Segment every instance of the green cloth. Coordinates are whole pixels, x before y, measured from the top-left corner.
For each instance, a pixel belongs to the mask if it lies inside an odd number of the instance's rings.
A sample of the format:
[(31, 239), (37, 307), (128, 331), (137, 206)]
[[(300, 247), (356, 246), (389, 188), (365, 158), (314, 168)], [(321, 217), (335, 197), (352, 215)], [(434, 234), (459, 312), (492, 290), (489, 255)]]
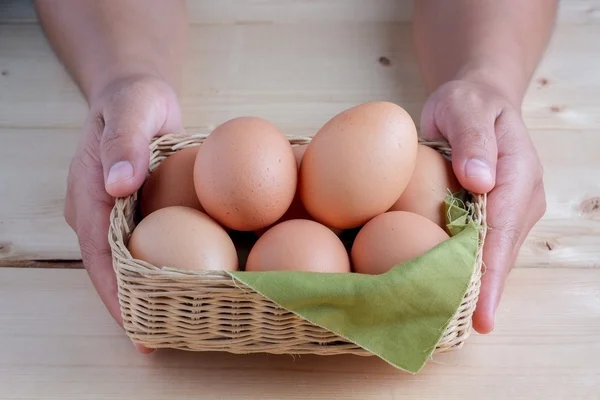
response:
[(420, 257), (399, 265), (380, 275), (369, 275), (353, 273), (338, 274), (288, 271), (262, 272), (235, 272), (229, 273), (235, 278), (287, 310), (354, 343), (398, 368), (411, 373), (419, 372), (430, 357), (449, 323), (457, 311), (467, 289), (473, 273), (478, 243), (478, 226), (468, 220), (467, 212), (457, 197), (449, 196), (446, 203), (448, 214), (448, 227), (451, 237)]

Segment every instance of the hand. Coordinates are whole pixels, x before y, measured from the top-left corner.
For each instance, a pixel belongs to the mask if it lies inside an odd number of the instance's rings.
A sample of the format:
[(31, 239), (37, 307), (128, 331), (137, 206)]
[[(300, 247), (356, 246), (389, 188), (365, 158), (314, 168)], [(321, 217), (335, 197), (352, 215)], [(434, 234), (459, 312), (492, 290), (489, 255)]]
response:
[(462, 186), (473, 193), (488, 193), (487, 212), (488, 233), (484, 247), (484, 272), (478, 303), (473, 319), (474, 328), (480, 333), (490, 333), (494, 328), (496, 312), (507, 276), (515, 261), (521, 246), (532, 227), (545, 213), (546, 206), (543, 182), (543, 170), (534, 146), (518, 109), (504, 96), (492, 87), (482, 83), (463, 81), (450, 81), (437, 89), (428, 99), (423, 110), (421, 122), (422, 136), (427, 139), (447, 139), (452, 149), (452, 163), (454, 172)]
[[(165, 82), (151, 77), (135, 76), (113, 81), (90, 102), (90, 112), (84, 127), (84, 133), (70, 167), (65, 207), (65, 219), (77, 234), (84, 264), (97, 291), (112, 317), (122, 326), (122, 319), (117, 294), (117, 285), (108, 240), (109, 216), (114, 202), (113, 198), (128, 196), (138, 190), (145, 179), (149, 164), (149, 142), (152, 137), (166, 133), (182, 133), (181, 113), (176, 94)], [(141, 352), (151, 351), (136, 344)]]

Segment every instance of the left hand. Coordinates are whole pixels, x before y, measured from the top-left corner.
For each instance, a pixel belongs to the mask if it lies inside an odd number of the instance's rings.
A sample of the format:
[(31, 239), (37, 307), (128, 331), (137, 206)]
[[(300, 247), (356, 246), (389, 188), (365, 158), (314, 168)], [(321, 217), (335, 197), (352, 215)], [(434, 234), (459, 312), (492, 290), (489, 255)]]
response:
[[(149, 144), (152, 138), (167, 133), (183, 133), (180, 109), (176, 94), (168, 83), (151, 75), (132, 75), (114, 79), (90, 101), (90, 111), (78, 149), (70, 165), (67, 194), (65, 202), (65, 219), (78, 236), (83, 261), (93, 284), (109, 312), (119, 325), (123, 325), (117, 287), (117, 280), (113, 266), (108, 238), (109, 218), (116, 197), (125, 197), (134, 193), (141, 187), (147, 174), (149, 159)], [(139, 351), (146, 353), (153, 351), (135, 343)]]
[(543, 182), (543, 169), (520, 112), (500, 91), (484, 83), (461, 80), (446, 82), (430, 96), (424, 107), (421, 119), (421, 133), (424, 138), (431, 140), (445, 139), (451, 145), (453, 170), (462, 186), (473, 193), (488, 193), (487, 210), (487, 223), (489, 228), (483, 252), (485, 268), (478, 303), (473, 319), (474, 328), (480, 333), (490, 333), (494, 328), (496, 312), (508, 273), (516, 260), (520, 248), (531, 229), (545, 213), (546, 205)]

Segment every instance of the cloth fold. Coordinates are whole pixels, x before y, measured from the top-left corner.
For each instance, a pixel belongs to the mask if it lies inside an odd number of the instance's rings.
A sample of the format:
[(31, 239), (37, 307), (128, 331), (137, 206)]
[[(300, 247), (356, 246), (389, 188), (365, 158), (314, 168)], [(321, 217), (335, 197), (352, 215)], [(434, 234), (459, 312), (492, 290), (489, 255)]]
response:
[(249, 272), (230, 272), (231, 276), (287, 310), (358, 345), (397, 368), (412, 373), (417, 373), (423, 368), (459, 307), (473, 276), (478, 245), (478, 226), (468, 218), (468, 211), (457, 197), (450, 195), (446, 201), (448, 222), (447, 227), (451, 237), (421, 256), (396, 266), (382, 275), (369, 275), (354, 273), (337, 274), (293, 271)]

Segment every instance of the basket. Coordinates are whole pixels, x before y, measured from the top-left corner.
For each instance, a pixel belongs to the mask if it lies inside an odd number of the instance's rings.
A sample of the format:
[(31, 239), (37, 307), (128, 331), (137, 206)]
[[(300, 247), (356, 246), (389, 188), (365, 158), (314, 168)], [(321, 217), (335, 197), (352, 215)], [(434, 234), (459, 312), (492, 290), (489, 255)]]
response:
[[(124, 328), (131, 340), (149, 348), (166, 348), (193, 351), (222, 351), (238, 354), (256, 353), (333, 355), (346, 354), (368, 356), (372, 354), (359, 346), (325, 329), (315, 325), (282, 308), (224, 272), (181, 271), (168, 268), (159, 268), (148, 263), (133, 259), (127, 248), (128, 239), (135, 227), (138, 193), (128, 197), (116, 199), (110, 218), (109, 239), (118, 286), (118, 292)], [(471, 321), (479, 293), (482, 268), (482, 249), (485, 236), (485, 195), (468, 194), (472, 212), (471, 218), (482, 225), (474, 271), (467, 291), (460, 306), (433, 352), (438, 353), (460, 348), (468, 337), (471, 329)], [(150, 145), (150, 173), (168, 156), (185, 147), (200, 145), (207, 135), (177, 136), (168, 135), (154, 139)], [(439, 142), (426, 142), (419, 140), (449, 158), (451, 151), (447, 144)], [(311, 137), (289, 137), (291, 145), (307, 144)]]

